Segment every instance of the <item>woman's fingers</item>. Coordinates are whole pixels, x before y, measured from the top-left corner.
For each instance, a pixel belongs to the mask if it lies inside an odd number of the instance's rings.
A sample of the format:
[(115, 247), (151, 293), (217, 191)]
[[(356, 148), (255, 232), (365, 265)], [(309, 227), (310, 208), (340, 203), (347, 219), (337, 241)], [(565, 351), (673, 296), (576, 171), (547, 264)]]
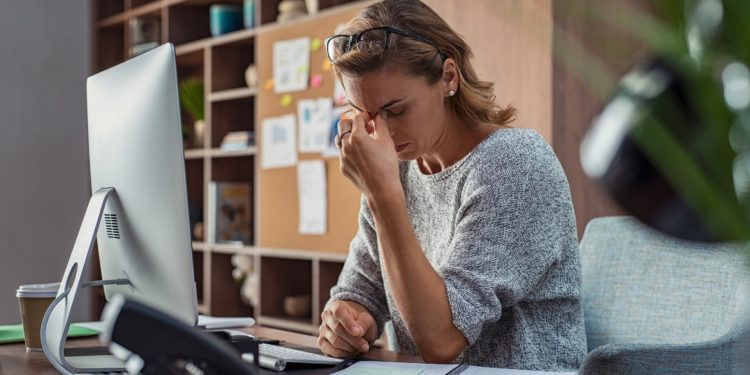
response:
[(343, 349), (344, 347), (340, 345), (336, 345), (333, 338), (342, 340), (348, 344), (348, 348), (355, 352), (361, 351), (365, 352), (369, 350), (369, 346), (367, 342), (362, 336), (361, 334), (352, 334), (341, 319), (337, 318), (331, 311), (327, 311), (323, 319), (326, 325), (327, 330), (330, 331), (329, 341), (337, 347)]
[(337, 335), (333, 330), (327, 329), (324, 333), (325, 339), (336, 348), (343, 351), (348, 353), (355, 354), (360, 351), (346, 340), (343, 336)]
[(349, 135), (352, 131), (352, 125), (353, 119), (344, 118), (339, 121), (338, 128), (338, 133), (335, 139), (336, 144), (339, 149), (342, 149), (342, 144), (343, 138)]
[(318, 340), (318, 344), (322, 351), (327, 355), (334, 357), (340, 358), (344, 358), (350, 356), (351, 354), (344, 351), (333, 346), (328, 340), (321, 336)]
[(367, 113), (361, 113), (354, 117), (351, 124), (351, 129), (352, 131), (351, 136), (354, 138), (363, 136), (368, 134), (366, 126), (366, 123), (371, 120), (371, 116)]
[(348, 118), (344, 118), (339, 121), (338, 128), (338, 134), (340, 135), (348, 131), (352, 130), (352, 126), (353, 120)]

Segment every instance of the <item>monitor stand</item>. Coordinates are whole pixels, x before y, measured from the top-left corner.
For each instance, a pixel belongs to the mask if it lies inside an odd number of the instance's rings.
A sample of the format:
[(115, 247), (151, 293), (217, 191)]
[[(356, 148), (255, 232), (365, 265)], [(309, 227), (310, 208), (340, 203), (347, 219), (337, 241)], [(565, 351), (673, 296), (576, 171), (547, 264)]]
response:
[(51, 304), (47, 310), (43, 319), (41, 330), (41, 340), (44, 353), (52, 365), (63, 374), (74, 373), (107, 372), (123, 371), (126, 367), (124, 361), (112, 355), (105, 355), (101, 354), (77, 356), (66, 356), (64, 347), (71, 322), (71, 312), (77, 296), (82, 289), (87, 287), (109, 285), (131, 285), (128, 279), (103, 280), (88, 282), (82, 281), (82, 276), (87, 267), (105, 205), (108, 199), (115, 195), (115, 188), (109, 187), (100, 189), (93, 194), (89, 202), (55, 300)]

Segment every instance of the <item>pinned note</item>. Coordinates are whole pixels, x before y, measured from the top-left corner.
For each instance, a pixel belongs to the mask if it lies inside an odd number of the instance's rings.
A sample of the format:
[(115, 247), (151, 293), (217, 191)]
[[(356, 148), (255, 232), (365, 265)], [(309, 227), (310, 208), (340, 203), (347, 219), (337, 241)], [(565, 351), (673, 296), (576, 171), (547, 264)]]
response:
[(262, 168), (267, 169), (294, 166), (297, 162), (296, 135), (296, 123), (294, 114), (290, 114), (284, 116), (272, 118), (267, 118), (262, 121), (262, 141), (261, 154)]
[(311, 51), (315, 52), (319, 50), (321, 48), (322, 44), (322, 42), (320, 38), (314, 38), (311, 42)]
[(329, 124), (328, 139), (327, 145), (325, 149), (320, 155), (325, 158), (332, 157), (339, 157), (339, 151), (335, 143), (336, 137), (338, 133), (338, 124), (342, 118), (346, 115), (346, 113), (351, 111), (351, 106), (333, 107), (331, 121)]
[(274, 87), (274, 82), (273, 78), (269, 78), (264, 84), (264, 88), (269, 91), (273, 89)]
[(280, 105), (283, 107), (288, 107), (292, 104), (293, 100), (292, 96), (288, 94), (284, 95), (283, 95), (280, 101)]
[(300, 38), (276, 42), (273, 46), (273, 67), (274, 87), (275, 93), (283, 93), (306, 90), (309, 80), (310, 54), (310, 47), (311, 41), (309, 37)]
[(323, 62), (321, 67), (323, 71), (327, 72), (331, 71), (332, 67), (332, 65), (330, 61), (326, 58)]
[(321, 235), (326, 233), (327, 213), (327, 198), (326, 175), (325, 163), (321, 160), (307, 160), (305, 161), (300, 161), (297, 167), (299, 206), (299, 221), (298, 232), (301, 234), (314, 234)]
[(311, 87), (316, 88), (322, 86), (324, 80), (322, 75), (320, 74), (316, 74), (311, 77), (311, 81), (310, 83)]
[(328, 146), (328, 139), (329, 129), (332, 119), (332, 113), (333, 107), (331, 98), (324, 98), (299, 100), (298, 105), (299, 141), (299, 152), (324, 152)]

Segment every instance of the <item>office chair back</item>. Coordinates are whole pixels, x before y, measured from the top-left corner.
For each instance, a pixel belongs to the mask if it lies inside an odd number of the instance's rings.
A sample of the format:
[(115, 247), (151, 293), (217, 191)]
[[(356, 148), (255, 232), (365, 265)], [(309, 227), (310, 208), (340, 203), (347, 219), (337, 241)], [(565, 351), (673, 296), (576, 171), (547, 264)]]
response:
[(606, 217), (592, 220), (588, 225), (580, 245), (582, 268), (582, 292), (589, 351), (606, 344), (665, 344), (676, 345), (702, 342), (716, 339), (732, 331), (742, 320), (743, 309), (747, 304), (747, 259), (737, 245), (694, 243), (669, 238), (642, 225), (636, 219), (628, 217)]

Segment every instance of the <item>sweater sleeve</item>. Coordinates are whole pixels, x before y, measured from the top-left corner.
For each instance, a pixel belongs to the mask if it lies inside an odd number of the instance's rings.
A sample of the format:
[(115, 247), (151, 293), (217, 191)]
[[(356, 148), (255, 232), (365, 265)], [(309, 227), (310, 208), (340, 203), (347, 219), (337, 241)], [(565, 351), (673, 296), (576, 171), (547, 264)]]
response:
[(382, 334), (384, 323), (389, 319), (389, 315), (380, 265), (377, 240), (372, 213), (368, 207), (366, 199), (362, 197), (359, 218), (359, 228), (350, 245), (350, 250), (337, 283), (331, 290), (331, 298), (328, 303), (337, 300), (345, 300), (357, 302), (368, 310), (377, 323), (378, 337)]
[[(496, 165), (485, 166), (477, 171), (476, 180), (469, 184), (459, 209), (455, 230), (447, 258), (443, 261), (438, 270), (444, 281), (455, 326), (463, 333), (471, 346), (476, 342), (485, 324), (499, 321), (504, 308), (520, 303), (538, 288), (548, 270), (560, 259), (563, 244), (568, 243), (563, 238), (570, 235), (568, 219), (570, 209), (567, 183), (559, 163), (551, 161), (532, 165), (514, 165), (510, 168), (503, 168)], [(514, 181), (511, 185), (503, 181)], [(507, 173), (518, 175), (508, 177)]]

